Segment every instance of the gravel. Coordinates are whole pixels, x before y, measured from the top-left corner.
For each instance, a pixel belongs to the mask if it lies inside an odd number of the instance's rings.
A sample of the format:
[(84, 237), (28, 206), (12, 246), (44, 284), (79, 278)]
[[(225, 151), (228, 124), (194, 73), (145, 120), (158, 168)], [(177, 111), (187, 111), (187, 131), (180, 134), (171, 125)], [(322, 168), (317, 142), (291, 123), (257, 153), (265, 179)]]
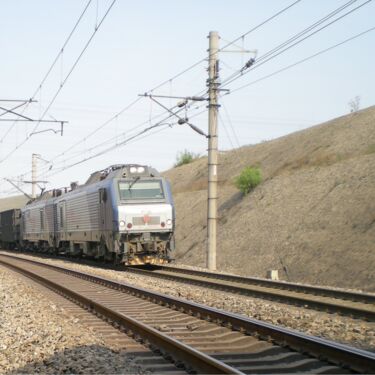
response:
[(79, 319), (68, 315), (66, 311), (49, 300), (37, 289), (32, 287), (26, 279), (0, 266), (0, 373), (14, 374), (23, 373), (45, 373), (49, 374), (64, 373), (97, 373), (110, 374), (114, 373), (133, 374), (139, 374), (144, 372), (126, 352), (119, 352), (107, 345), (103, 338), (89, 328), (79, 323)]
[[(72, 269), (125, 282), (137, 286), (173, 296), (187, 299), (213, 307), (240, 314), (284, 327), (291, 328), (312, 335), (357, 347), (366, 350), (375, 351), (375, 323), (368, 322), (323, 312), (319, 312), (255, 298), (228, 293), (168, 280), (164, 280), (132, 274), (125, 271), (117, 271), (99, 268), (56, 259), (43, 259), (44, 262), (68, 267)], [(35, 259), (35, 257), (27, 255), (21, 256)]]

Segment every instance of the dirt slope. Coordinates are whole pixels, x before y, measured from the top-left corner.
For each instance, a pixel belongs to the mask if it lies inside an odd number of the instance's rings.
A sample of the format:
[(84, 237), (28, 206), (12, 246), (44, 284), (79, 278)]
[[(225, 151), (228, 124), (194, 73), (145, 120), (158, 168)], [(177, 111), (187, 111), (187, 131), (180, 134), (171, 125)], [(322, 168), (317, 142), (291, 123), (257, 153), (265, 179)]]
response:
[(0, 201), (0, 212), (15, 208), (20, 208), (24, 206), (25, 206), (28, 201), (28, 199), (23, 195), (17, 195), (19, 196), (14, 196), (6, 198), (1, 198)]
[[(218, 268), (246, 275), (265, 276), (268, 269), (279, 269), (282, 279), (375, 291), (375, 106), (335, 120), (271, 141), (220, 154), (219, 189)], [(177, 245), (176, 259), (182, 262), (201, 266), (205, 265), (207, 188), (206, 158), (202, 158), (190, 164), (169, 170), (165, 174), (172, 183), (176, 203), (177, 223), (176, 241)], [(233, 179), (246, 165), (260, 165), (264, 182), (244, 198), (233, 185)]]

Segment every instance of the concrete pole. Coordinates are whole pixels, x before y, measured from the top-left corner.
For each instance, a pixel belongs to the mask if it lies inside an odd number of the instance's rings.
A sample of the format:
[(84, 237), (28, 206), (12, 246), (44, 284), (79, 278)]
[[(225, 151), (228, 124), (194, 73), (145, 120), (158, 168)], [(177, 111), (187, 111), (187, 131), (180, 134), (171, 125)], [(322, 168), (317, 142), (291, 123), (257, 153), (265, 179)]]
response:
[(40, 155), (38, 154), (34, 154), (33, 152), (32, 157), (32, 174), (31, 178), (32, 186), (32, 193), (31, 195), (34, 200), (36, 197), (36, 190), (37, 172), (37, 160)]
[(219, 37), (218, 32), (212, 30), (209, 34), (209, 67), (208, 65), (209, 78), (207, 82), (209, 98), (209, 107), (208, 152), (208, 200), (207, 223), (207, 268), (210, 270), (216, 270), (216, 253), (217, 231), (217, 184), (218, 178), (217, 174), (218, 158), (218, 137), (217, 133), (218, 107), (217, 91), (219, 83), (218, 80), (219, 76), (218, 61)]

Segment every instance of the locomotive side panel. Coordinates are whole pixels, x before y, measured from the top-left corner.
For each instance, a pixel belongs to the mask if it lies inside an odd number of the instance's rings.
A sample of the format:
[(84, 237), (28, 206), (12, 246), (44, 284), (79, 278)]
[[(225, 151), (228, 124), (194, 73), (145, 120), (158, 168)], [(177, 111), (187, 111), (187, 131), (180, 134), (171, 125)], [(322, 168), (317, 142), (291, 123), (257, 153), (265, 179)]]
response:
[(42, 206), (39, 205), (35, 206), (31, 206), (27, 207), (23, 212), (22, 218), (23, 224), (22, 229), (23, 227), (23, 239), (32, 242), (38, 242), (41, 238), (42, 234), (43, 218), (43, 211)]
[(56, 229), (57, 247), (63, 249), (63, 252), (68, 252), (75, 255), (80, 255), (82, 254), (95, 257), (108, 255), (105, 250), (105, 246), (113, 252), (110, 239), (112, 235), (110, 224), (107, 228), (107, 223), (112, 223), (109, 211), (110, 204), (106, 204), (110, 197), (107, 192), (109, 184), (108, 180), (100, 182), (89, 186), (78, 188), (80, 189), (66, 194), (55, 202), (56, 220)]
[(54, 219), (54, 214), (53, 199), (46, 197), (48, 199), (43, 199), (29, 204), (22, 209), (21, 234), (22, 245), (26, 247), (31, 247), (35, 248), (40, 247), (44, 250), (54, 247), (55, 240), (54, 233), (55, 228)]
[(85, 241), (98, 241), (99, 221), (99, 195), (98, 191), (89, 192), (85, 191), (71, 197), (66, 197), (66, 240)]

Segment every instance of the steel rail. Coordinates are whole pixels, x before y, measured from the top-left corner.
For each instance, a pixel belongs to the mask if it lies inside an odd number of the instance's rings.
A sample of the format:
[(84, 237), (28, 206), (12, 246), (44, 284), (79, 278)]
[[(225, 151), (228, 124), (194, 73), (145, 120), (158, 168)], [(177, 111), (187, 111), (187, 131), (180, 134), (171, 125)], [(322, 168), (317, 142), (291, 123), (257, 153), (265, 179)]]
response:
[[(341, 291), (336, 294), (334, 289), (322, 288), (282, 282), (276, 282), (269, 280), (255, 279), (232, 275), (224, 275), (201, 271), (191, 271), (187, 269), (174, 268), (167, 266), (163, 266), (148, 270), (129, 266), (128, 271), (145, 276), (156, 277), (203, 286), (215, 289), (259, 297), (309, 308), (337, 313), (371, 321), (375, 321), (375, 295)], [(318, 296), (331, 299), (325, 300), (317, 298)], [(301, 293), (299, 296), (294, 293)], [(354, 305), (359, 302), (359, 306)]]
[[(126, 330), (138, 335), (151, 344), (171, 355), (177, 361), (181, 361), (194, 369), (206, 374), (242, 374), (237, 370), (227, 365), (220, 361), (197, 350), (192, 347), (181, 342), (131, 317), (115, 311), (85, 296), (48, 279), (23, 268), (10, 263), (0, 258), (0, 263), (17, 271), (35, 280), (67, 297), (80, 305), (85, 307), (112, 322), (126, 328)], [(30, 261), (25, 259), (17, 258), (17, 260), (26, 261)], [(37, 265), (48, 266), (45, 264), (41, 263)]]
[[(246, 334), (270, 341), (283, 347), (287, 347), (298, 352), (306, 353), (317, 358), (331, 362), (340, 366), (344, 369), (348, 369), (362, 373), (375, 373), (375, 354), (370, 352), (348, 346), (323, 339), (307, 335), (293, 330), (280, 327), (236, 314), (226, 312), (196, 303), (150, 291), (121, 282), (115, 281), (62, 267), (19, 257), (1, 254), (1, 258), (8, 257), (53, 269), (86, 280), (139, 297), (164, 306), (196, 316), (202, 319), (215, 322), (224, 326), (229, 326), (234, 330), (240, 331)], [(0, 259), (3, 264), (5, 259)]]
[(331, 288), (289, 282), (242, 276), (195, 270), (171, 266), (167, 265), (168, 266), (158, 266), (157, 269), (161, 269), (166, 271), (196, 275), (214, 279), (218, 279), (230, 281), (247, 284), (251, 284), (288, 290), (302, 292), (308, 292), (312, 294), (329, 297), (338, 298), (346, 300), (351, 300), (356, 302), (375, 303), (375, 294), (361, 292), (357, 292)]

